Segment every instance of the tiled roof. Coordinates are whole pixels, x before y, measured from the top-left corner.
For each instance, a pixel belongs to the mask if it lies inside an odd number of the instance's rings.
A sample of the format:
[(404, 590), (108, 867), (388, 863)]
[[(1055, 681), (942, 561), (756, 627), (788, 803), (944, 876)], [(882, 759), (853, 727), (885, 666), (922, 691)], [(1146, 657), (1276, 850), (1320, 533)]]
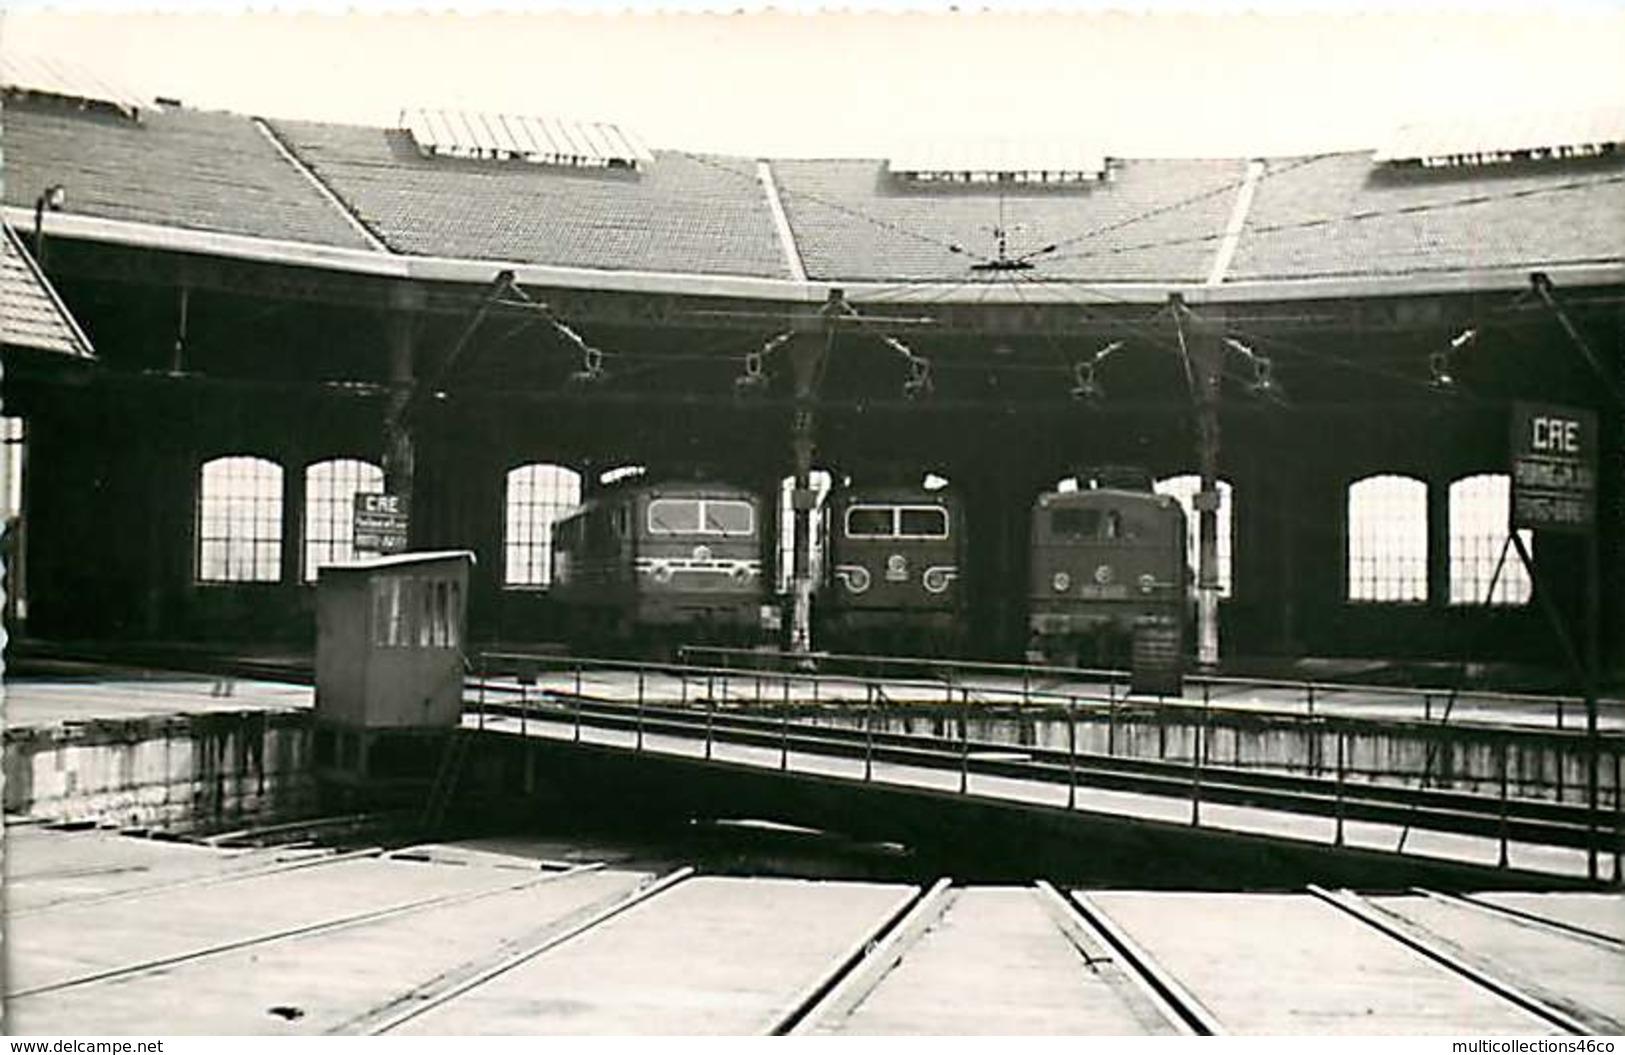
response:
[[(1038, 258), (1032, 277), (1093, 281), (1195, 281), (1206, 275), (1247, 167), (1244, 160), (1140, 160), (1114, 162), (1109, 180), (1079, 187), (1011, 189), (1004, 195), (1003, 210), (1011, 257), (1054, 243), (1057, 252)], [(872, 279), (964, 279), (971, 264), (995, 255), (994, 228), (1000, 224), (1000, 198), (995, 188), (900, 184), (879, 161), (804, 160), (773, 162), (774, 174), (809, 275), (815, 278)], [(959, 245), (966, 251), (956, 255), (948, 246)]]
[[(644, 169), (563, 169), (515, 161), (423, 157), (406, 131), (281, 121), (272, 126), (296, 164), (248, 117), (180, 110), (148, 113), (141, 123), (34, 100), (7, 106), (4, 125), (7, 203), (27, 210), (45, 185), (66, 185), (68, 213), (359, 250), (377, 249), (352, 224), (356, 218), (397, 254), (693, 276), (788, 279), (792, 275), (756, 161), (659, 150)], [(1229, 243), (1224, 234), (1248, 177), (1247, 159), (1113, 161), (1108, 179), (1079, 186), (1014, 186), (1002, 196), (990, 185), (909, 184), (889, 174), (881, 160), (781, 160), (770, 165), (794, 246), (812, 282), (1037, 281), (1166, 285), (1205, 282)], [(1382, 165), (1369, 152), (1267, 160), (1224, 277), (1226, 281), (1380, 277), (1625, 262), (1625, 156), (1441, 169)], [(1055, 244), (1027, 273), (973, 272), (972, 265), (993, 257), (1001, 209), (1012, 257)]]
[(74, 358), (93, 359), (94, 354), (87, 340), (50, 289), (46, 280), (37, 270), (12, 229), (6, 225), (0, 235), (0, 344), (63, 354)]
[(1229, 275), (1230, 280), (1411, 273), (1418, 271), (1540, 266), (1619, 260), (1625, 255), (1625, 158), (1440, 169), (1396, 168), (1376, 164), (1369, 154), (1339, 154), (1323, 158), (1271, 160), (1260, 182)]
[(785, 277), (789, 274), (754, 161), (657, 151), (646, 170), (562, 169), (523, 162), (422, 157), (407, 132), (299, 122), (275, 122), (274, 127), (291, 149), (391, 248), (403, 253), (596, 268)]
[(145, 112), (140, 122), (47, 103), (13, 103), (4, 112), (5, 201), (11, 205), (31, 207), (44, 187), (59, 183), (67, 189), (66, 212), (112, 219), (361, 249), (368, 246), (337, 209), (285, 158), (248, 117), (183, 110)]

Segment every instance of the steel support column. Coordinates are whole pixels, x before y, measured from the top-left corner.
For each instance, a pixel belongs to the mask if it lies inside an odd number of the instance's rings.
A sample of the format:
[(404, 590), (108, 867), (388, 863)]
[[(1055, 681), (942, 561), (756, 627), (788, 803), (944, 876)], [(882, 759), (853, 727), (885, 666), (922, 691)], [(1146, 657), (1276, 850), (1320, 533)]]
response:
[[(1197, 629), (1197, 662), (1203, 666), (1215, 666), (1220, 658), (1218, 540), (1220, 425), (1221, 381), (1225, 350), (1222, 342), (1223, 326), (1221, 318), (1192, 318), (1188, 341), (1185, 326), (1181, 324), (1180, 339), (1190, 373), (1188, 377), (1195, 406), (1197, 455), (1200, 488), (1194, 500), (1198, 522)], [(1175, 303), (1176, 320), (1184, 305)]]
[(791, 425), (791, 450), (793, 463), (791, 600), (789, 650), (794, 653), (809, 653), (813, 648), (811, 603), (814, 587), (811, 558), (812, 520), (816, 504), (811, 477), (816, 446), (817, 422), (816, 403), (824, 362), (834, 339), (836, 322), (843, 300), (840, 290), (831, 290), (822, 321), (822, 334), (798, 332), (789, 349), (794, 385), (794, 400)]
[[(414, 488), (416, 455), (413, 405), (416, 398), (416, 333), (422, 295), (409, 288), (396, 290), (386, 322), (388, 355), (387, 367), (388, 403), (384, 419), (382, 442), (382, 463), (385, 491), (391, 495), (411, 496)], [(419, 519), (414, 515), (412, 521), (415, 526)]]

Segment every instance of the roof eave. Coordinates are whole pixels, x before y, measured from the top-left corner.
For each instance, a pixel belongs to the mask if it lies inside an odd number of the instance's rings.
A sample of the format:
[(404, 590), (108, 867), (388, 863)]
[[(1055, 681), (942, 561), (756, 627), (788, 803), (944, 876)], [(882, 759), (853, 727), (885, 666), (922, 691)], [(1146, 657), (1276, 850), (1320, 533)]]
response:
[[(226, 257), (238, 260), (426, 282), (483, 284), (501, 270), (513, 270), (520, 283), (546, 287), (640, 294), (748, 299), (793, 303), (822, 303), (831, 287), (841, 287), (849, 299), (862, 300), (869, 294), (896, 299), (899, 281), (782, 278), (637, 270), (616, 270), (463, 258), (402, 255), (56, 212), (51, 218), (51, 236), (148, 249)], [(1399, 274), (1232, 280), (1212, 285), (1197, 277), (1159, 282), (1089, 282), (1072, 279), (999, 284), (936, 280), (910, 281), (934, 304), (1157, 304), (1178, 293), (1189, 303), (1224, 304), (1517, 291), (1527, 287), (1532, 272), (1544, 272), (1560, 285), (1593, 286), (1625, 285), (1625, 259), (1563, 263), (1534, 262), (1515, 267), (1428, 271)], [(29, 209), (6, 205), (2, 212), (8, 224), (32, 223)]]

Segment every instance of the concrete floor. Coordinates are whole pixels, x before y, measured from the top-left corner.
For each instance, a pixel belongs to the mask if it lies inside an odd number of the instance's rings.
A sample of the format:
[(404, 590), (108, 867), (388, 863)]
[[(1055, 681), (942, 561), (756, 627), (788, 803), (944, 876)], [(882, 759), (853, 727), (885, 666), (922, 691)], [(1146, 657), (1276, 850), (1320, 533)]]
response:
[[(142, 840), (96, 830), (69, 832), (24, 825), (8, 832), (9, 1031), (28, 1034), (566, 1033), (743, 1034), (784, 1027), (799, 1006), (823, 1034), (1063, 1034), (1168, 1032), (1170, 1024), (1146, 992), (1132, 961), (1068, 926), (1059, 900), (1029, 888), (948, 888), (924, 927), (888, 930), (919, 893), (909, 885), (697, 876), (661, 885), (635, 869), (544, 863), (518, 840), (434, 846), (399, 855), (223, 850)], [(1091, 892), (1083, 898), (1230, 1033), (1530, 1035), (1555, 1031), (1554, 1024), (1313, 895), (1207, 894)], [(1404, 894), (1366, 902), (1425, 940), (1604, 1030), (1621, 1005), (1621, 945), (1437, 897)], [(1625, 916), (1625, 896), (1496, 895), (1530, 913), (1616, 928)], [(829, 1014), (823, 988), (852, 966), (873, 976), (854, 1001)]]

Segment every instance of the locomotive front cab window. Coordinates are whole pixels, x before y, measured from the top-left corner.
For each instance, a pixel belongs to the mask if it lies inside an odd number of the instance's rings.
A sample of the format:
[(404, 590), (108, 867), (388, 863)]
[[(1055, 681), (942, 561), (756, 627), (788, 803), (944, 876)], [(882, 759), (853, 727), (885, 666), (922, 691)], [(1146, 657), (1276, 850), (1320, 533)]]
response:
[(754, 532), (754, 510), (748, 501), (733, 499), (657, 498), (648, 503), (647, 522), (650, 534), (660, 536), (683, 535), (718, 535), (726, 537), (750, 537)]
[(740, 500), (729, 500), (709, 499), (702, 502), (703, 521), (705, 532), (709, 534), (719, 534), (730, 537), (750, 537), (754, 532), (754, 510), (750, 503)]
[(894, 510), (890, 507), (864, 506), (853, 506), (845, 512), (845, 533), (848, 538), (886, 538), (894, 535)]
[(904, 507), (898, 510), (898, 533), (900, 537), (924, 539), (946, 539), (949, 535), (949, 522), (947, 510), (937, 507)]
[(1105, 511), (1095, 508), (1062, 508), (1050, 510), (1050, 533), (1053, 538), (1065, 541), (1094, 541), (1101, 538)]

